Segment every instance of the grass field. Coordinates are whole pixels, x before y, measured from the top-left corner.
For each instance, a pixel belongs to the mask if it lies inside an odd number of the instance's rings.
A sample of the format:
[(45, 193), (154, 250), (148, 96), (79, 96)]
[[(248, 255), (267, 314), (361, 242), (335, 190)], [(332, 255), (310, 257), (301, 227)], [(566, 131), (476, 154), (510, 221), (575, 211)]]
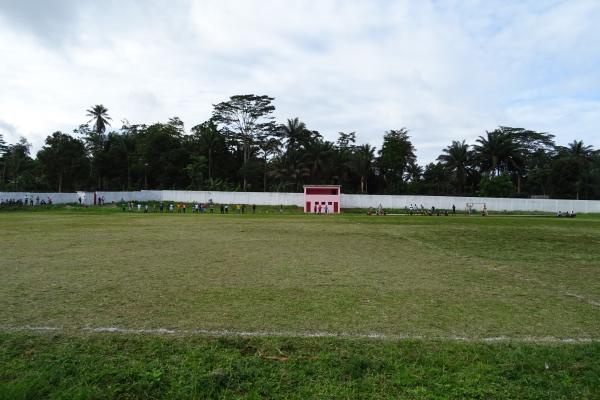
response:
[[(0, 328), (0, 397), (192, 397), (309, 397), (506, 398), (600, 398), (600, 217), (591, 216), (563, 219), (539, 216), (369, 217), (362, 215), (323, 216), (265, 213), (254, 215), (177, 215), (124, 213), (115, 209), (0, 212)], [(111, 334), (92, 331), (99, 328), (117, 328), (131, 331)], [(40, 332), (28, 328), (53, 328)]]

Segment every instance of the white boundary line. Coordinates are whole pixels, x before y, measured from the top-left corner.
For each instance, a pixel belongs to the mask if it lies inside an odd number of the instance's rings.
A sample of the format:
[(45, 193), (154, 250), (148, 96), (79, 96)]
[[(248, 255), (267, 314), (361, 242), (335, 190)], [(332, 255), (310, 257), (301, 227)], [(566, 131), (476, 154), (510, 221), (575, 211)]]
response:
[(484, 343), (497, 343), (502, 342), (544, 344), (571, 344), (600, 343), (600, 338), (589, 337), (565, 338), (549, 336), (543, 337), (524, 336), (520, 337), (496, 336), (488, 337), (442, 336), (409, 335), (397, 334), (369, 333), (365, 334), (344, 332), (303, 332), (279, 331), (248, 331), (197, 329), (145, 328), (97, 327), (70, 328), (43, 326), (22, 326), (18, 327), (0, 326), (0, 332), (22, 332), (61, 333), (88, 333), (111, 334), (173, 335), (217, 337), (253, 337), (266, 338), (271, 337), (310, 338), (366, 339), (371, 340), (394, 341), (414, 340), (419, 341), (477, 342)]

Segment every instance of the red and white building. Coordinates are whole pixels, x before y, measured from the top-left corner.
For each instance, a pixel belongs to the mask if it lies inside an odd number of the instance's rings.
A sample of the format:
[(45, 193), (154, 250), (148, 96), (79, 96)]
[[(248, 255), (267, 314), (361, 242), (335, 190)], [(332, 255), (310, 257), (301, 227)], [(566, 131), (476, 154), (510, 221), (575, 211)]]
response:
[(341, 207), (341, 189), (340, 185), (304, 185), (304, 213), (340, 213)]

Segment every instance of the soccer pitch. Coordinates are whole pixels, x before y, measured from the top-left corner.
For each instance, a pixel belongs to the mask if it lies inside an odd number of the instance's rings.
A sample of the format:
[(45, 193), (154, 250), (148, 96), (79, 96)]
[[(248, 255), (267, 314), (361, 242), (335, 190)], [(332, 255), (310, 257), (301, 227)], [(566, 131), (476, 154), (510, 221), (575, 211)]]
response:
[[(0, 215), (2, 238), (0, 245), (0, 321), (4, 366), (16, 363), (9, 350), (25, 340), (46, 351), (50, 346), (48, 336), (74, 341), (105, 340), (109, 330), (118, 340), (159, 341), (174, 346), (199, 341), (204, 345), (215, 337), (234, 341), (249, 340), (279, 348), (273, 344), (292, 339), (298, 349), (317, 339), (323, 345), (355, 346), (358, 340), (375, 355), (393, 342), (418, 341), (420, 346), (464, 346), (463, 354), (482, 354), (488, 346), (502, 353), (502, 346), (514, 350), (514, 346), (566, 354), (563, 359), (569, 364), (569, 353), (582, 351), (584, 355), (578, 362), (594, 371), (595, 380), (577, 384), (575, 394), (594, 396), (593, 385), (597, 383), (600, 331), (600, 217), (582, 215), (574, 219), (498, 216), (369, 216), (360, 215), (322, 216), (295, 214), (215, 215), (125, 213), (114, 209), (31, 212), (5, 212)], [(5, 372), (6, 389), (19, 377)]]

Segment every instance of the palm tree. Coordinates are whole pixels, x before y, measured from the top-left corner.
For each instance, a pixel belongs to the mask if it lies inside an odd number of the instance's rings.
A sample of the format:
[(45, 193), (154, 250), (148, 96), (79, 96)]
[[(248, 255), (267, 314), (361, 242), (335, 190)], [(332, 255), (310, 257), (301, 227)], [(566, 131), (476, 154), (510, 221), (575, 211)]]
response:
[(413, 183), (417, 183), (420, 182), (424, 172), (423, 167), (419, 166), (414, 159), (411, 159), (406, 166), (406, 170), (404, 174), (404, 179)]
[(357, 146), (354, 152), (352, 162), (352, 168), (360, 177), (360, 192), (365, 194), (368, 190), (368, 178), (372, 171), (375, 158), (375, 147), (370, 146), (369, 144), (364, 144), (366, 145)]
[(464, 191), (465, 180), (472, 157), (472, 153), (469, 149), (469, 145), (463, 140), (462, 142), (456, 141), (452, 141), (451, 145), (442, 150), (444, 154), (441, 155), (436, 159), (441, 162), (447, 170), (455, 175), (461, 195)]
[(481, 136), (475, 141), (479, 143), (473, 146), (475, 157), (483, 171), (491, 172), (491, 176), (495, 176), (503, 172), (511, 172), (517, 176), (517, 192), (520, 192), (521, 186), (521, 179), (525, 162), (525, 150), (511, 132), (502, 127), (491, 132), (486, 132), (486, 137)]
[(108, 116), (108, 109), (101, 105), (95, 105), (90, 109), (86, 110), (88, 116), (92, 117), (88, 123), (94, 121), (94, 130), (97, 134), (101, 134), (105, 132), (107, 124), (110, 127), (108, 120), (112, 119)]
[(286, 124), (281, 125), (279, 129), (281, 135), (285, 142), (286, 148), (286, 153), (292, 150), (298, 149), (301, 145), (305, 145), (309, 137), (310, 137), (309, 132), (306, 127), (305, 123), (300, 121), (298, 117), (287, 120)]
[(486, 137), (481, 136), (475, 141), (480, 144), (473, 145), (476, 157), (482, 170), (485, 171), (491, 172), (492, 176), (499, 174), (504, 164), (505, 159), (510, 147), (507, 136), (497, 129), (491, 132), (486, 132)]
[(577, 167), (576, 195), (576, 199), (579, 199), (582, 186), (583, 186), (583, 177), (586, 170), (589, 166), (596, 152), (591, 145), (586, 145), (581, 141), (574, 140), (573, 142), (568, 144), (568, 147), (560, 149), (564, 156), (574, 162)]
[(574, 140), (572, 143), (568, 144), (568, 148), (564, 148), (565, 153), (570, 157), (581, 162), (586, 162), (590, 160), (594, 154), (593, 146), (589, 145), (584, 145), (583, 141)]

